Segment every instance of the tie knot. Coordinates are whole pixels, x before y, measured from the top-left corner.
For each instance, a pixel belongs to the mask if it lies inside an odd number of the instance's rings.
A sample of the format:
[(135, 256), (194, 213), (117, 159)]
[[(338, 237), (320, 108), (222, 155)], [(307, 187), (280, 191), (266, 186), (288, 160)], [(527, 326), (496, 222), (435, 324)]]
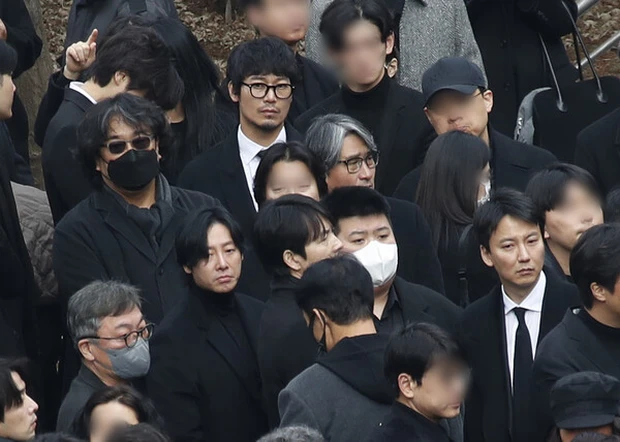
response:
[(513, 309), (513, 310), (517, 318), (519, 323), (524, 323), (525, 315), (527, 309), (521, 308), (522, 307), (517, 307)]
[(265, 149), (260, 151), (256, 155), (261, 161), (267, 153), (269, 149)]

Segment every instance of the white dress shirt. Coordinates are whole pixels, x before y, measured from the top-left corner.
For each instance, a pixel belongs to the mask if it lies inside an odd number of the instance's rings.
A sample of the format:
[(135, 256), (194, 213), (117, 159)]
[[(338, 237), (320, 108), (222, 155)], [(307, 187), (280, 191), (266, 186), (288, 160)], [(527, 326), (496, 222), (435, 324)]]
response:
[(242, 131), (239, 124), (238, 133), (238, 137), (239, 151), (241, 160), (246, 178), (249, 191), (256, 210), (258, 210), (258, 205), (254, 197), (254, 180), (260, 161), (258, 154), (262, 151), (267, 149), (272, 145), (281, 142), (286, 142), (287, 138), (285, 128), (283, 127), (274, 142), (269, 146), (261, 146), (247, 137)]
[(528, 296), (518, 305), (508, 297), (502, 285), (502, 291), (505, 319), (506, 345), (511, 387), (513, 385), (514, 377), (514, 362), (516, 339), (516, 334), (518, 326), (518, 319), (513, 309), (519, 307), (525, 309), (525, 321), (530, 335), (532, 351), (532, 357), (534, 358), (536, 350), (540, 329), (543, 302), (546, 286), (546, 276), (542, 270), (538, 281)]
[(84, 83), (82, 82), (77, 81), (73, 81), (69, 83), (69, 88), (81, 94), (94, 104), (97, 104), (96, 100), (89, 94), (83, 89)]

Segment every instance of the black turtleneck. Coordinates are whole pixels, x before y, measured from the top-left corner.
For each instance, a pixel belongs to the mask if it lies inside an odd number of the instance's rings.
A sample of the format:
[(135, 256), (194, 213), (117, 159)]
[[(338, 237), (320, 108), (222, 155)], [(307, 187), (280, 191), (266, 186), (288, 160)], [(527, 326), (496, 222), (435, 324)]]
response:
[(354, 92), (344, 84), (342, 88), (342, 99), (345, 106), (344, 114), (351, 116), (361, 122), (372, 134), (376, 141), (380, 138), (380, 129), (381, 117), (386, 106), (387, 99), (391, 80), (385, 72), (380, 82), (373, 88), (364, 92)]
[(594, 335), (612, 358), (616, 364), (620, 366), (620, 347), (617, 343), (620, 342), (620, 328), (616, 328), (605, 325), (596, 320), (584, 309), (580, 309), (577, 315)]

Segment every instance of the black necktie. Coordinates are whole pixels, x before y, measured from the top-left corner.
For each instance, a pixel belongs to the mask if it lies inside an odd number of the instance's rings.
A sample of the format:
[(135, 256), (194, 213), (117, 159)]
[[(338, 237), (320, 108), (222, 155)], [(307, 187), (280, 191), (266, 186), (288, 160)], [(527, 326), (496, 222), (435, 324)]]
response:
[(256, 156), (261, 160), (262, 160), (267, 153), (269, 149), (269, 148), (262, 150), (258, 152)]
[(530, 382), (533, 358), (532, 355), (532, 346), (529, 332), (525, 320), (525, 312), (528, 310), (521, 308), (514, 308), (513, 310), (518, 320), (515, 343), (513, 382), (513, 442), (523, 442), (528, 441), (528, 436), (527, 429), (529, 425), (529, 419), (528, 412), (530, 392)]

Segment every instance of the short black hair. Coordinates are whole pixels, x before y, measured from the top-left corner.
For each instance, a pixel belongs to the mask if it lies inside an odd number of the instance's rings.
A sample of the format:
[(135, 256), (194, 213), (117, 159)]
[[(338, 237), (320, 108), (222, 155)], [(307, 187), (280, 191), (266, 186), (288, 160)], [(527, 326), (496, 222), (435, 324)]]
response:
[(474, 230), (477, 234), (480, 245), (488, 250), (491, 237), (504, 217), (510, 216), (529, 223), (536, 225), (541, 229), (542, 223), (540, 215), (531, 199), (521, 192), (512, 189), (504, 188), (493, 192), (488, 202), (479, 207), (475, 213), (473, 222)]
[(620, 222), (620, 188), (616, 188), (607, 194), (605, 201), (604, 214), (604, 218), (606, 223)]
[(242, 43), (235, 47), (229, 56), (226, 71), (228, 80), (232, 83), (233, 89), (238, 95), (242, 84), (246, 78), (255, 75), (274, 75), (289, 78), (290, 82), (294, 85), (298, 83), (300, 79), (300, 75), (295, 56), (291, 48), (286, 45), (282, 40), (274, 37), (264, 37)]
[(306, 166), (314, 177), (319, 193), (320, 198), (327, 193), (327, 186), (325, 176), (325, 170), (314, 154), (304, 146), (301, 142), (295, 141), (289, 141), (275, 144), (268, 149), (262, 159), (257, 170), (254, 181), (254, 196), (260, 208), (266, 199), (266, 190), (267, 184), (271, 171), (275, 164), (282, 162), (293, 162), (298, 161), (306, 165)]
[(264, 267), (273, 274), (281, 276), (289, 275), (289, 269), (283, 261), (283, 254), (287, 249), (305, 258), (305, 246), (312, 242), (317, 240), (325, 234), (322, 220), (334, 224), (332, 217), (326, 209), (318, 202), (306, 196), (293, 194), (283, 196), (275, 200), (267, 202), (260, 210), (254, 225), (254, 233), (257, 253)]
[(145, 91), (145, 97), (153, 101), (166, 110), (172, 109), (181, 101), (184, 91), (183, 83), (173, 64), (171, 52), (154, 31), (146, 26), (128, 26), (106, 39), (97, 49), (97, 57), (88, 71), (88, 75), (98, 84), (104, 86), (110, 82), (116, 72), (125, 72), (129, 77), (128, 90)]
[(408, 325), (403, 329), (393, 334), (386, 348), (384, 369), (387, 380), (393, 386), (395, 393), (399, 395), (398, 378), (400, 374), (405, 373), (411, 376), (417, 383), (421, 383), (424, 374), (439, 360), (451, 360), (466, 365), (466, 358), (463, 350), (455, 339), (438, 325), (427, 323), (413, 323)]
[(324, 11), (321, 18), (319, 29), (328, 48), (339, 51), (344, 47), (344, 33), (347, 28), (359, 20), (366, 20), (378, 27), (381, 37), (381, 41), (385, 43), (390, 35), (394, 34), (395, 30), (394, 18), (388, 7), (382, 2), (378, 0), (335, 0)]
[(12, 373), (17, 373), (26, 382), (28, 363), (26, 359), (18, 359), (0, 358), (0, 422), (4, 422), (5, 412), (23, 404), (23, 397), (21, 392), (15, 384), (12, 377)]
[(570, 254), (570, 261), (571, 275), (579, 290), (584, 307), (588, 309), (593, 306), (594, 298), (590, 287), (592, 283), (597, 283), (612, 293), (620, 275), (620, 223), (611, 223), (594, 226), (587, 230), (580, 238)]
[(96, 171), (96, 161), (100, 154), (100, 150), (109, 137), (109, 128), (112, 121), (119, 120), (133, 128), (154, 136), (158, 140), (160, 153), (164, 165), (170, 154), (170, 150), (173, 143), (172, 132), (164, 111), (153, 102), (128, 93), (124, 93), (109, 99), (101, 101), (87, 111), (84, 118), (77, 128), (77, 145), (74, 153), (81, 164), (86, 177), (88, 177), (95, 188), (100, 189), (103, 183), (100, 172)]
[(536, 173), (530, 180), (525, 192), (532, 200), (536, 207), (543, 221), (547, 211), (554, 210), (562, 204), (566, 196), (566, 188), (569, 183), (576, 183), (584, 188), (600, 201), (601, 195), (595, 179), (589, 172), (575, 165), (564, 163), (556, 163), (545, 168)]
[[(14, 71), (16, 69), (18, 58), (17, 52), (7, 43), (3, 40), (0, 40), (0, 75), (11, 75)], [(0, 85), (2, 81), (2, 78), (0, 78)]]
[(212, 208), (203, 208), (192, 211), (186, 217), (176, 239), (176, 246), (177, 260), (180, 265), (194, 268), (200, 260), (209, 258), (209, 246), (207, 240), (207, 235), (210, 228), (215, 224), (221, 224), (227, 228), (236, 247), (243, 253), (244, 251), (244, 239), (242, 231), (239, 225), (225, 208), (214, 207)]
[(146, 423), (140, 423), (136, 425), (120, 426), (117, 428), (107, 437), (106, 442), (171, 442), (171, 439), (160, 429)]
[(322, 203), (330, 213), (338, 225), (341, 219), (356, 217), (361, 217), (384, 214), (391, 224), (390, 207), (385, 197), (375, 190), (364, 186), (349, 186), (334, 189), (333, 191), (322, 199)]
[(298, 306), (304, 312), (311, 317), (314, 309), (322, 310), (329, 319), (339, 325), (348, 325), (360, 320), (372, 318), (374, 302), (374, 290), (372, 280), (368, 272), (360, 262), (352, 255), (343, 255), (343, 256), (322, 260), (310, 266), (305, 272), (295, 293)]

